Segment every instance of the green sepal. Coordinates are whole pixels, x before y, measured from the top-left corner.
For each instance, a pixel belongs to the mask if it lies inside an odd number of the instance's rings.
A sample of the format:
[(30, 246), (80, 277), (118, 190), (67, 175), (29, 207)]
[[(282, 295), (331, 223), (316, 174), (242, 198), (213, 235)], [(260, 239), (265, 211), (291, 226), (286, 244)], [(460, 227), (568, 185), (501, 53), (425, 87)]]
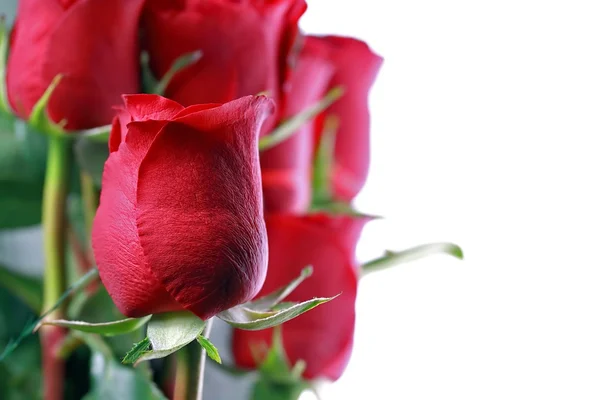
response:
[(328, 116), (325, 120), (322, 133), (321, 138), (316, 151), (313, 169), (313, 184), (312, 182), (313, 193), (312, 208), (316, 208), (321, 207), (325, 204), (333, 205), (332, 194), (332, 175), (334, 160), (335, 143), (337, 131), (339, 124), (337, 117), (333, 116)]
[(163, 95), (167, 87), (175, 75), (183, 69), (195, 63), (200, 60), (203, 54), (202, 51), (198, 50), (190, 53), (185, 54), (179, 57), (174, 61), (169, 70), (165, 73), (163, 77), (156, 85), (153, 91), (154, 94)]
[(209, 339), (201, 335), (200, 334), (197, 338), (198, 343), (203, 347), (206, 351), (207, 356), (211, 358), (211, 359), (219, 364), (223, 364), (217, 348), (216, 347)]
[(112, 130), (112, 125), (106, 125), (90, 129), (84, 130), (79, 130), (77, 136), (80, 138), (84, 138), (95, 142), (106, 143), (108, 142), (111, 130)]
[[(260, 375), (253, 389), (252, 399), (259, 400), (297, 400), (301, 393), (311, 388), (310, 384), (302, 379), (302, 374), (306, 366), (303, 360), (299, 360), (292, 368), (283, 346), (281, 326), (277, 326), (273, 330), (272, 345), (262, 360), (256, 359)], [(256, 353), (255, 357), (260, 357)]]
[(61, 81), (63, 77), (60, 73), (52, 81), (46, 90), (38, 101), (34, 106), (30, 114), (28, 121), (29, 125), (39, 132), (50, 136), (63, 137), (67, 138), (71, 135), (67, 135), (64, 129), (66, 125), (66, 120), (62, 120), (58, 124), (52, 121), (49, 116), (47, 110), (48, 104), (54, 91)]
[(294, 116), (284, 121), (269, 134), (262, 137), (259, 141), (259, 150), (264, 151), (273, 147), (286, 140), (299, 130), (304, 125), (320, 114), (343, 95), (344, 91), (342, 87), (339, 86), (332, 89), (320, 100)]
[(0, 265), (0, 286), (2, 286), (30, 307), (36, 313), (40, 311), (42, 306), (42, 285), (41, 280), (26, 276), (11, 270), (4, 266)]
[(451, 243), (434, 243), (417, 246), (406, 250), (396, 252), (387, 250), (383, 256), (362, 265), (361, 270), (361, 275), (364, 276), (370, 273), (382, 270), (387, 268), (406, 263), (437, 254), (445, 254), (450, 255), (459, 259), (463, 259), (464, 255), (462, 250), (458, 245)]
[(163, 358), (175, 352), (198, 338), (207, 323), (188, 311), (182, 311), (180, 312), (173, 312), (154, 315), (148, 324), (147, 337), (152, 348), (142, 353), (136, 358), (132, 356), (127, 358), (128, 363), (137, 363), (154, 359)]
[(282, 301), (306, 279), (312, 275), (313, 271), (313, 266), (306, 266), (301, 272), (299, 276), (287, 285), (284, 286), (268, 295), (262, 297), (258, 299), (247, 303), (247, 307), (259, 311), (265, 311), (271, 309)]
[(129, 333), (143, 326), (152, 316), (150, 315), (142, 318), (128, 318), (116, 321), (99, 323), (91, 323), (83, 321), (54, 320), (48, 321), (44, 321), (42, 325), (50, 325), (63, 327), (83, 332), (98, 334), (105, 336), (114, 336)]
[(254, 310), (243, 305), (234, 307), (228, 310), (221, 312), (216, 316), (235, 328), (246, 330), (260, 330), (274, 327), (292, 319), (320, 305), (335, 299), (337, 296), (327, 298), (317, 298), (299, 303), (287, 303), (288, 307), (282, 309), (271, 311)]
[(150, 351), (151, 344), (149, 338), (145, 337), (141, 342), (135, 343), (131, 350), (126, 354), (122, 360), (122, 364), (133, 364), (141, 357), (146, 353)]

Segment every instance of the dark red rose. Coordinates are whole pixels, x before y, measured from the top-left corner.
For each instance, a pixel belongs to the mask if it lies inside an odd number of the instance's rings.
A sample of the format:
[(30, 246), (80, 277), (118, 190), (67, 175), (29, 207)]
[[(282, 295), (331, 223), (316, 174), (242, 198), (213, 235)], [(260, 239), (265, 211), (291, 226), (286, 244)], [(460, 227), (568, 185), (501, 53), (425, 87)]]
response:
[(248, 96), (223, 105), (213, 104), (198, 105), (186, 108), (173, 101), (154, 95), (126, 95), (124, 113), (115, 119), (109, 143), (110, 155), (105, 165), (100, 203), (92, 235), (94, 252), (102, 281), (121, 312), (129, 317), (186, 309), (205, 319), (221, 311), (251, 299), (261, 287), (266, 273), (267, 247), (263, 213), (257, 139), (261, 124), (273, 107), (272, 102), (263, 96)]
[(149, 51), (151, 68), (157, 77), (162, 77), (178, 57), (201, 49), (203, 56), (199, 61), (178, 73), (167, 87), (165, 95), (185, 105), (210, 102), (227, 102), (244, 95), (254, 95), (266, 91), (270, 97), (278, 101), (280, 88), (287, 75), (288, 56), (293, 45), (298, 31), (297, 22), (307, 7), (304, 0), (251, 0), (247, 1), (225, 0), (148, 0), (144, 20), (147, 45)]
[[(306, 211), (311, 202), (312, 163), (315, 134), (314, 130), (315, 124), (309, 122), (302, 127), (288, 139), (274, 147), (261, 153), (261, 163), (265, 208), (266, 212), (275, 212), (300, 213)], [(282, 100), (283, 107), (282, 118), (284, 120), (301, 112), (322, 98), (325, 94), (333, 72), (333, 65), (326, 60), (325, 54), (327, 50), (323, 43), (311, 41), (306, 43), (301, 52), (297, 63), (292, 71), (289, 85)]]
[[(336, 380), (341, 376), (351, 354), (355, 319), (355, 305), (358, 277), (358, 267), (355, 260), (355, 246), (363, 226), (369, 219), (346, 216), (330, 216), (323, 214), (300, 216), (272, 214), (266, 217), (269, 246), (269, 267), (266, 281), (258, 296), (267, 294), (288, 283), (300, 274), (301, 269), (311, 264), (314, 269), (313, 275), (300, 285), (286, 300), (302, 301), (316, 297), (335, 296), (341, 293), (339, 297), (304, 314), (282, 325), (282, 335), (284, 348), (292, 364), (303, 359), (307, 365), (303, 376), (308, 379), (325, 378)], [(233, 351), (236, 363), (241, 367), (254, 368), (255, 364), (251, 346), (261, 347), (261, 343), (271, 344), (273, 330), (269, 329), (258, 331), (235, 330), (233, 337)]]
[[(339, 125), (336, 137), (332, 188), (334, 199), (349, 202), (356, 196), (363, 186), (366, 180), (369, 166), (369, 151), (370, 119), (368, 105), (368, 94), (384, 59), (372, 52), (366, 43), (355, 39), (335, 36), (317, 37), (307, 37), (307, 42), (315, 41), (326, 43), (329, 48), (328, 60), (336, 65), (336, 69), (330, 84), (331, 88), (341, 85), (345, 90), (345, 94), (326, 111), (324, 115), (333, 115), (338, 117)], [(322, 126), (318, 126), (317, 135), (319, 141)], [(316, 125), (322, 125), (323, 118), (319, 118), (321, 123)]]
[(139, 91), (139, 62), (138, 33), (139, 19), (144, 0), (20, 0), (17, 12), (17, 21), (11, 37), (11, 47), (7, 70), (7, 90), (11, 106), (22, 118), (27, 118), (33, 107), (57, 75), (64, 74), (63, 79), (51, 97), (48, 108), (51, 119), (56, 122), (67, 120), (66, 129), (83, 129), (109, 124), (114, 115), (113, 105), (120, 103), (120, 95)]

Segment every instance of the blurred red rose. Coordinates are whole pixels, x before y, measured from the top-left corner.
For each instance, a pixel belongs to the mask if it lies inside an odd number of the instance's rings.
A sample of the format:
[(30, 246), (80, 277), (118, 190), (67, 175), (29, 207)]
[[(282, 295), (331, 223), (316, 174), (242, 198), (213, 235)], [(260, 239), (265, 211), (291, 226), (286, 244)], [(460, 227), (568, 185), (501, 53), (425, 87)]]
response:
[(267, 251), (266, 235), (263, 217), (257, 139), (261, 124), (273, 107), (272, 102), (263, 96), (248, 96), (223, 105), (211, 104), (185, 108), (173, 101), (154, 95), (125, 95), (125, 111), (115, 119), (109, 143), (110, 155), (105, 165), (100, 203), (93, 230), (93, 248), (102, 281), (121, 312), (130, 317), (186, 309), (205, 319), (221, 311), (251, 299), (261, 287), (266, 273)]
[[(370, 119), (368, 105), (368, 94), (384, 59), (372, 52), (365, 42), (350, 38), (333, 36), (319, 37), (312, 36), (305, 39), (309, 42), (316, 41), (324, 43), (329, 47), (328, 60), (334, 64), (336, 68), (330, 84), (330, 88), (342, 85), (345, 90), (344, 95), (326, 111), (324, 115), (332, 115), (338, 117), (339, 125), (336, 136), (332, 189), (334, 199), (349, 202), (355, 197), (362, 188), (367, 178), (370, 157), (369, 152)], [(317, 144), (320, 139), (323, 119), (323, 115), (317, 128)]]
[(57, 74), (64, 74), (63, 79), (51, 97), (48, 109), (51, 119), (56, 122), (67, 120), (66, 129), (83, 129), (109, 124), (114, 115), (113, 105), (120, 103), (120, 96), (125, 93), (135, 93), (139, 91), (139, 62), (138, 29), (143, 0), (19, 0), (16, 24), (11, 37), (11, 47), (7, 69), (7, 89), (11, 107), (25, 119)]
[[(355, 316), (355, 302), (357, 290), (358, 268), (355, 259), (355, 246), (364, 224), (370, 219), (364, 217), (330, 216), (323, 214), (296, 216), (279, 214), (266, 216), (266, 220), (270, 252), (267, 278), (259, 296), (269, 293), (288, 283), (300, 274), (301, 269), (311, 264), (314, 269), (313, 275), (300, 285), (286, 300), (301, 301), (315, 297), (335, 296), (341, 293), (338, 298), (282, 325), (282, 336), (284, 348), (292, 364), (303, 359), (306, 363), (304, 377), (308, 379), (325, 378), (336, 380), (342, 375), (352, 350)], [(261, 343), (271, 344), (273, 330), (269, 329), (258, 331), (234, 330), (233, 351), (236, 363), (241, 367), (251, 368), (256, 367), (251, 347), (256, 346), (260, 348)]]
[(224, 0), (148, 0), (144, 18), (147, 47), (150, 55), (150, 65), (155, 75), (161, 79), (178, 57), (198, 50), (202, 51), (202, 58), (194, 64), (177, 73), (166, 89), (165, 95), (185, 105), (213, 102), (226, 102), (242, 96), (266, 92), (277, 101), (282, 85), (286, 78), (290, 54), (298, 32), (297, 21), (306, 9), (305, 0), (252, 0), (246, 1)]
[[(312, 163), (314, 143), (314, 123), (308, 122), (289, 138), (272, 148), (261, 153), (261, 163), (265, 208), (266, 212), (297, 213), (305, 212), (310, 205), (311, 197), (312, 173)], [(282, 100), (283, 109), (282, 119), (293, 117), (321, 99), (326, 93), (333, 71), (333, 66), (325, 57), (327, 50), (323, 43), (315, 41), (309, 41), (303, 47), (297, 62), (292, 71), (289, 84)]]

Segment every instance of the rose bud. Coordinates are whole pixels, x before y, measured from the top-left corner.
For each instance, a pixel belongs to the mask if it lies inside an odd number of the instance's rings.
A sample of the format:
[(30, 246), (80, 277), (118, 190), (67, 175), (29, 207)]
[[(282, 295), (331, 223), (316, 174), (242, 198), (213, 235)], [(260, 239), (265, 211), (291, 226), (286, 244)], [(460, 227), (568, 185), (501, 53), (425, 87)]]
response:
[(261, 287), (266, 273), (267, 245), (263, 214), (257, 139), (261, 124), (273, 108), (272, 102), (264, 96), (249, 96), (221, 105), (216, 104), (198, 105), (186, 108), (173, 101), (154, 95), (124, 95), (125, 107), (122, 114), (115, 119), (109, 142), (110, 155), (105, 165), (100, 203), (92, 232), (93, 247), (101, 279), (118, 308), (125, 315), (132, 317), (186, 309), (205, 320), (219, 312), (251, 299)]
[(242, 96), (265, 92), (277, 101), (281, 85), (287, 74), (288, 58), (298, 33), (297, 21), (306, 9), (305, 0), (252, 0), (246, 1), (224, 0), (148, 0), (144, 18), (147, 48), (149, 52), (151, 69), (158, 78), (162, 78), (178, 57), (199, 50), (203, 56), (194, 64), (185, 68), (175, 75), (166, 89), (165, 95), (185, 105), (213, 102), (226, 102)]
[[(366, 180), (369, 166), (369, 147), (370, 119), (368, 105), (368, 94), (384, 59), (372, 52), (365, 42), (350, 38), (333, 36), (325, 37), (308, 37), (307, 41), (318, 41), (326, 43), (330, 49), (328, 57), (329, 61), (335, 64), (336, 69), (330, 84), (331, 88), (341, 85), (345, 89), (344, 95), (329, 108), (323, 115), (332, 115), (338, 118), (339, 125), (335, 139), (335, 145), (332, 189), (334, 198), (341, 201), (350, 202), (362, 188)], [(322, 125), (317, 130), (317, 144), (322, 132)]]
[[(306, 211), (311, 202), (312, 164), (314, 141), (314, 123), (308, 122), (290, 137), (272, 148), (261, 153), (261, 163), (265, 208), (266, 212), (299, 213)], [(283, 108), (282, 119), (293, 117), (321, 99), (325, 94), (333, 72), (333, 67), (326, 59), (324, 55), (327, 50), (323, 43), (316, 41), (309, 41), (303, 47), (297, 63), (292, 71), (289, 87), (285, 93), (282, 102)]]
[[(301, 359), (307, 363), (303, 376), (307, 379), (326, 378), (332, 380), (338, 379), (343, 372), (351, 354), (355, 319), (355, 303), (359, 270), (355, 258), (355, 246), (364, 224), (370, 219), (365, 217), (335, 216), (316, 214), (301, 216), (274, 214), (266, 217), (269, 246), (269, 267), (266, 281), (258, 296), (270, 293), (291, 281), (308, 265), (313, 265), (313, 275), (297, 287), (285, 300), (300, 301), (308, 298), (340, 295), (335, 299), (281, 325), (283, 346), (292, 366)], [(236, 364), (247, 369), (256, 367), (256, 350), (272, 343), (273, 330), (247, 331), (235, 329), (233, 336), (233, 352)]]
[(109, 124), (114, 115), (113, 106), (119, 103), (122, 93), (134, 93), (139, 91), (139, 62), (138, 29), (143, 0), (19, 0), (16, 24), (11, 37), (11, 49), (8, 60), (7, 73), (7, 90), (11, 107), (23, 118), (28, 118), (30, 112), (56, 76), (60, 74), (64, 77), (51, 96), (48, 106), (49, 117), (56, 123), (66, 120), (66, 129), (84, 129)]

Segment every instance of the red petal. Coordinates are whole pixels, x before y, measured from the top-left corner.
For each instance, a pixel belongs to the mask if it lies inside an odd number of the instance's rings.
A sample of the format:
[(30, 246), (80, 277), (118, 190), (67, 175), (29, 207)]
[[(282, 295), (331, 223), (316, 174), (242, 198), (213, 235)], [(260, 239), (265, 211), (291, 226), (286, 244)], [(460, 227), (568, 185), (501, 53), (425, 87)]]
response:
[(183, 306), (204, 319), (252, 298), (262, 285), (266, 271), (266, 236), (262, 214), (262, 203), (257, 148), (257, 137), (260, 126), (271, 106), (267, 98), (250, 96), (215, 108), (211, 108), (188, 115), (168, 124), (156, 138), (140, 166), (137, 197), (138, 229), (145, 256), (154, 274), (172, 296)]
[(154, 137), (165, 123), (153, 121), (130, 123), (126, 142), (121, 145), (118, 150), (111, 153), (105, 165), (100, 204), (94, 223), (92, 238), (95, 257), (100, 272), (100, 276), (110, 295), (121, 312), (130, 317), (138, 317), (154, 313), (176, 310), (181, 308), (168, 294), (156, 280), (145, 262), (137, 231), (135, 208), (137, 177), (138, 168)]
[[(364, 224), (364, 220), (347, 217), (330, 217), (323, 215), (307, 216), (271, 215), (266, 218), (270, 253), (268, 276), (258, 296), (268, 294), (295, 278), (306, 265), (313, 265), (313, 275), (304, 282), (287, 298), (291, 301), (302, 301), (316, 297), (341, 295), (329, 303), (320, 306), (282, 325), (283, 342), (286, 352), (292, 363), (305, 359), (307, 366), (304, 375), (308, 380), (325, 377), (334, 380), (342, 374), (351, 351), (355, 317), (354, 307), (358, 280), (354, 258), (354, 246), (348, 247), (350, 240)], [(261, 342), (271, 343), (272, 329), (258, 331), (234, 330), (233, 350), (236, 363), (245, 367), (255, 367), (250, 347)], [(344, 227), (349, 229), (350, 237), (345, 238)]]
[(176, 102), (158, 95), (148, 94), (134, 94), (132, 95), (122, 95), (124, 101), (126, 110), (129, 112), (134, 121), (157, 120), (169, 120), (173, 118), (185, 108)]

